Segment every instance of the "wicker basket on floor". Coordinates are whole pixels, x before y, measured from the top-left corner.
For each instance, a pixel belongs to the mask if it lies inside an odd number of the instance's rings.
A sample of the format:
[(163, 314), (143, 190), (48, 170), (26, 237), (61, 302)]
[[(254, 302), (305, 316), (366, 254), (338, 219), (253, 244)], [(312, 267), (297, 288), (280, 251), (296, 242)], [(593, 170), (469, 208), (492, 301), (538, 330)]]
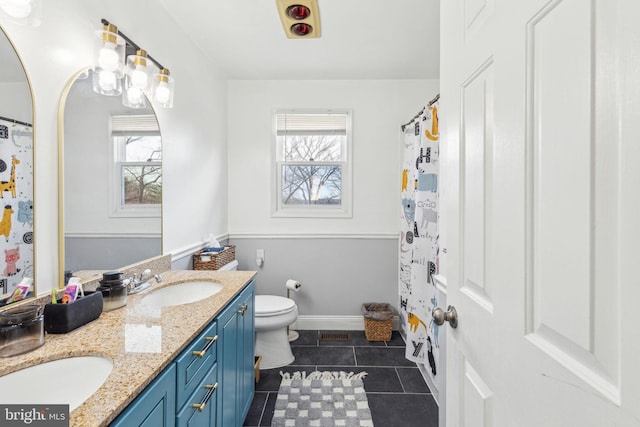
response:
[(193, 254), (193, 270), (217, 270), (226, 264), (235, 260), (235, 246), (233, 245), (226, 246), (222, 251), (215, 253), (209, 253), (205, 254), (205, 258), (210, 256), (209, 260), (203, 260), (201, 256), (205, 250), (201, 250)]
[(368, 341), (387, 341), (391, 340), (392, 332), (393, 312), (390, 305), (385, 303), (368, 303), (362, 305), (362, 311), (364, 315), (365, 336)]

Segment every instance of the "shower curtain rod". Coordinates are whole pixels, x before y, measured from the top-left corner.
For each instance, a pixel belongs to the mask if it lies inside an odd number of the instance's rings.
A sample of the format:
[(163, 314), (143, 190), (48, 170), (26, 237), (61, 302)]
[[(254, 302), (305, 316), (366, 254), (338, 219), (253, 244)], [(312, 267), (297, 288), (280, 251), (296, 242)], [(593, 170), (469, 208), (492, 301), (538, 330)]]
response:
[(437, 94), (432, 100), (427, 103), (427, 106), (420, 110), (408, 123), (401, 125), (401, 131), (404, 132), (405, 128), (412, 123), (418, 118), (422, 115), (426, 108), (429, 107), (439, 100), (441, 94)]
[(1, 116), (0, 115), (0, 120), (2, 120), (10, 122), (27, 126), (31, 127), (33, 126), (29, 123), (24, 122), (17, 120), (8, 118)]

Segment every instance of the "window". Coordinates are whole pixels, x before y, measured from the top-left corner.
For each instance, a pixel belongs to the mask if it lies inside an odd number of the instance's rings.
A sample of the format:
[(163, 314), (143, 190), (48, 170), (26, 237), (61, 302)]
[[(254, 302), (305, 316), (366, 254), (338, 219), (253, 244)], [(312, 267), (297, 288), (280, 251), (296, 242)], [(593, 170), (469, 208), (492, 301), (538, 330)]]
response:
[(126, 216), (149, 217), (160, 216), (162, 197), (162, 142), (157, 121), (155, 115), (133, 115), (129, 116), (111, 116), (111, 128), (113, 155), (112, 200), (112, 216)]
[(351, 114), (347, 112), (317, 112), (279, 111), (275, 115), (276, 164), (276, 199), (274, 216), (309, 217), (351, 217), (351, 212), (349, 171)]

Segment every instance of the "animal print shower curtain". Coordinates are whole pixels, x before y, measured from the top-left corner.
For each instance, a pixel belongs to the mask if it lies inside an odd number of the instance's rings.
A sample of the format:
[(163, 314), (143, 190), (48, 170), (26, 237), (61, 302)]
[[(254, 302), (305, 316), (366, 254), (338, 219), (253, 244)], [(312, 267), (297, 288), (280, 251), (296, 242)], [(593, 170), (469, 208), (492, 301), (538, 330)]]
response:
[(424, 109), (423, 113), (412, 123), (404, 127), (404, 159), (401, 184), (402, 191), (399, 288), (401, 322), (407, 337), (406, 356), (409, 360), (425, 365), (435, 384), (439, 370), (439, 350), (438, 327), (431, 319), (431, 311), (438, 305), (437, 294), (433, 277), (438, 271), (438, 257), (439, 253), (438, 238), (438, 148), (439, 141), (438, 120), (438, 104), (434, 103)]
[(1, 199), (0, 230), (0, 295), (13, 291), (23, 277), (34, 278), (33, 250), (33, 132), (31, 127), (0, 119), (0, 195)]

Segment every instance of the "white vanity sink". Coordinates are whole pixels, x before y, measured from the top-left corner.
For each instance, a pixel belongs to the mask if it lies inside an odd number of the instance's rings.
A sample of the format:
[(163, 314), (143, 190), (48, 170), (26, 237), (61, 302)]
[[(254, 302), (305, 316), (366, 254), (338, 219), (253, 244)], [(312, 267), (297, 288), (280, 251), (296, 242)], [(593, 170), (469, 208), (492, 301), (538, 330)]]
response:
[(79, 406), (100, 388), (112, 371), (113, 363), (111, 359), (105, 357), (89, 356), (80, 356), (61, 359), (32, 366), (0, 377), (0, 390), (3, 390), (2, 404), (70, 404), (70, 412)]
[(154, 291), (144, 297), (142, 303), (162, 307), (175, 306), (195, 302), (213, 295), (220, 291), (224, 287), (220, 283), (209, 281), (192, 281), (165, 287)]

